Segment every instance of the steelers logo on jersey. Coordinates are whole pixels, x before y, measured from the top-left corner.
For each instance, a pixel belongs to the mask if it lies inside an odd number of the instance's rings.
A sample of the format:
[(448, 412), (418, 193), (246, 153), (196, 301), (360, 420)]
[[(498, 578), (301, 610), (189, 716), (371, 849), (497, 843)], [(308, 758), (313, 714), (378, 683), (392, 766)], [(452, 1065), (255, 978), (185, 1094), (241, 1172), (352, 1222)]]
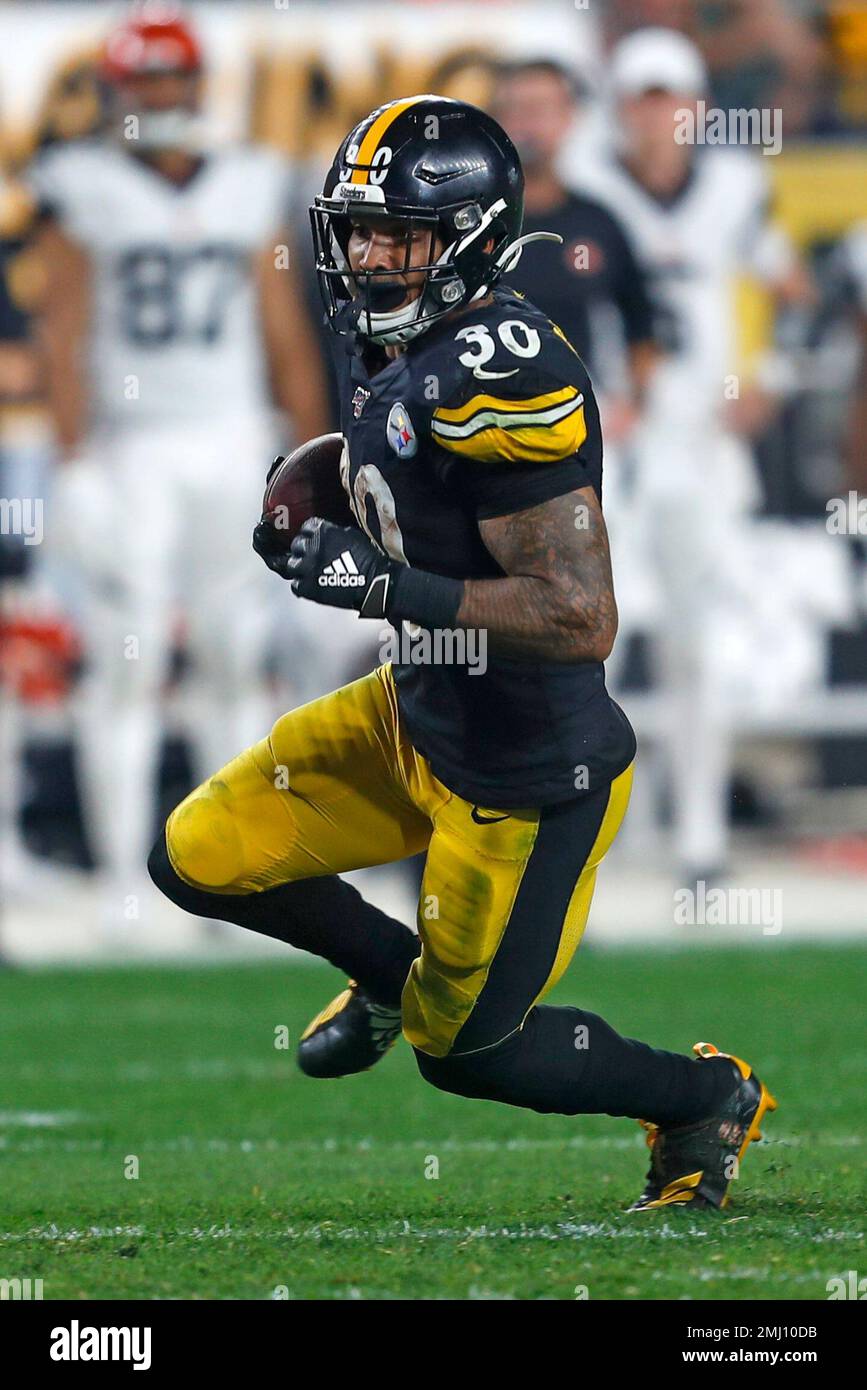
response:
[(386, 432), (388, 443), (395, 453), (400, 458), (410, 459), (415, 456), (418, 448), (418, 440), (407, 410), (400, 401), (392, 406), (387, 419)]

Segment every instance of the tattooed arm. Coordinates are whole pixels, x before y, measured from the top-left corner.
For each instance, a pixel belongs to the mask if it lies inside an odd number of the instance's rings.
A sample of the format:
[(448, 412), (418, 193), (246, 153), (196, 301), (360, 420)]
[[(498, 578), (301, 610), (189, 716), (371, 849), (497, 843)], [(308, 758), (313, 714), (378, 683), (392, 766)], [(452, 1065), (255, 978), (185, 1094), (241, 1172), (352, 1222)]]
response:
[[(503, 654), (568, 663), (604, 661), (610, 653), (618, 625), (606, 527), (594, 490), (587, 487), (516, 513), (479, 522), (480, 533), (486, 547), (505, 573), (505, 578), (466, 581), (457, 620), (461, 627), (486, 629), (493, 648)], [(585, 524), (576, 528), (576, 516)]]

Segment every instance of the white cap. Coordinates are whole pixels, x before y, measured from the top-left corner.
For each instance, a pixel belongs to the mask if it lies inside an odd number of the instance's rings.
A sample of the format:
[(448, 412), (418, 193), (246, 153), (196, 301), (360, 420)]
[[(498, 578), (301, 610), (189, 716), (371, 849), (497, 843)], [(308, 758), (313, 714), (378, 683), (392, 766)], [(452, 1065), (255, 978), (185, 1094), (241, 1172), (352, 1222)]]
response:
[(619, 42), (612, 53), (609, 74), (611, 88), (616, 96), (636, 96), (653, 89), (660, 89), (676, 95), (699, 97), (707, 90), (708, 82), (707, 72), (701, 53), (691, 41), (678, 31), (660, 27), (640, 29)]

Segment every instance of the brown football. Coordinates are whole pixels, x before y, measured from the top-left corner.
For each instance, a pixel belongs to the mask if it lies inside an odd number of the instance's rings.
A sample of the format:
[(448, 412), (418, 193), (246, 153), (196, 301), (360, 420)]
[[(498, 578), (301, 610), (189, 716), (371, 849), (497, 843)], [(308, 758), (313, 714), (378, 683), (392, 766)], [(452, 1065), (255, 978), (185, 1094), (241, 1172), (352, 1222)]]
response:
[(340, 476), (340, 465), (344, 442), (341, 433), (332, 433), (317, 437), (299, 446), (281, 461), (275, 462), (263, 497), (262, 520), (268, 520), (285, 539), (287, 550), (305, 520), (312, 516), (318, 516), (342, 526), (356, 524)]

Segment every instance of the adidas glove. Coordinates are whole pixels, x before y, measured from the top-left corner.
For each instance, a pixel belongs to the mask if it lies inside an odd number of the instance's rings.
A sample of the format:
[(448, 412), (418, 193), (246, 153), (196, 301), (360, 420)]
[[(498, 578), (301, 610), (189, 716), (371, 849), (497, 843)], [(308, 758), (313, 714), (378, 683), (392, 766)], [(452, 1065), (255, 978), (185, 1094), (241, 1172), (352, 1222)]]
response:
[(363, 532), (353, 527), (343, 527), (316, 517), (306, 520), (292, 542), (281, 567), (270, 565), (289, 580), (294, 594), (330, 606), (357, 610), (362, 617), (385, 618), (393, 574), (400, 567), (379, 550)]
[(359, 528), (343, 527), (319, 518), (309, 518), (301, 527), (287, 553), (282, 540), (268, 522), (260, 522), (254, 532), (254, 547), (272, 571), (291, 582), (293, 594), (332, 606), (357, 610), (360, 616), (398, 622), (407, 619), (429, 628), (452, 628), (456, 622), (464, 587), (462, 581), (416, 569), (389, 559)]

